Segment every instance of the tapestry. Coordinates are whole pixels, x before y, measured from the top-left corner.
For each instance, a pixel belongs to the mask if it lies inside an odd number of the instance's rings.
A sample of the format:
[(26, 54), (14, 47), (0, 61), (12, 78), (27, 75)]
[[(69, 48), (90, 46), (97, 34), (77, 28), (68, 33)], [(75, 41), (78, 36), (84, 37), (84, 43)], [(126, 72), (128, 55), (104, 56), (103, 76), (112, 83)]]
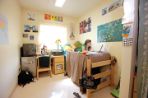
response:
[(113, 42), (122, 41), (122, 36), (123, 28), (122, 19), (118, 19), (118, 20), (113, 21), (109, 23), (104, 24), (97, 27), (97, 42)]

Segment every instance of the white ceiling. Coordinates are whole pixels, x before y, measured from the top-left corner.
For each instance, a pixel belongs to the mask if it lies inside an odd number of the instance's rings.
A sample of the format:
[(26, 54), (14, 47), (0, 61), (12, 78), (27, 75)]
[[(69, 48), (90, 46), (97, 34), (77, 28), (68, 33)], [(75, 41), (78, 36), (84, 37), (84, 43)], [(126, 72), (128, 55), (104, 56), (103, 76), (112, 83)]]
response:
[(64, 4), (63, 8), (58, 8), (54, 6), (56, 0), (19, 0), (22, 6), (26, 8), (30, 8), (32, 9), (44, 11), (48, 11), (56, 13), (65, 15), (69, 16), (78, 17), (82, 15), (88, 11), (89, 10), (90, 10), (95, 7), (99, 4), (100, 0), (66, 0), (65, 4)]

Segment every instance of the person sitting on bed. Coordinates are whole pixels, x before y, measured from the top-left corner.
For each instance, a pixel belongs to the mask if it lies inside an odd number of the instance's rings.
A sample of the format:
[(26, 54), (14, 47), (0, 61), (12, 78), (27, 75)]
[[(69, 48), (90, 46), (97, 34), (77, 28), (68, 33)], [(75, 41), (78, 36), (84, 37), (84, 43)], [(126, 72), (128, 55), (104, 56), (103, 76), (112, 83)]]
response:
[(82, 51), (92, 51), (91, 42), (91, 40), (89, 39), (87, 39), (84, 44), (84, 50)]

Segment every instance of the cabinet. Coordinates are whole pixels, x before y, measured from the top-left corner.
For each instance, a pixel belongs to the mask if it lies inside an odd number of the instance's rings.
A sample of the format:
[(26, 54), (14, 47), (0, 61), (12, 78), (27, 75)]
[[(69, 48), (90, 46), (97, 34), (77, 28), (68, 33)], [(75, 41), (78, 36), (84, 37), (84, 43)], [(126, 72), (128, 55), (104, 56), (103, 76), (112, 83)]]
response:
[(64, 73), (64, 56), (52, 56), (52, 70), (53, 74), (57, 74)]
[(21, 69), (24, 70), (30, 70), (28, 71), (32, 72), (33, 76), (37, 76), (36, 75), (37, 66), (36, 57), (21, 57)]

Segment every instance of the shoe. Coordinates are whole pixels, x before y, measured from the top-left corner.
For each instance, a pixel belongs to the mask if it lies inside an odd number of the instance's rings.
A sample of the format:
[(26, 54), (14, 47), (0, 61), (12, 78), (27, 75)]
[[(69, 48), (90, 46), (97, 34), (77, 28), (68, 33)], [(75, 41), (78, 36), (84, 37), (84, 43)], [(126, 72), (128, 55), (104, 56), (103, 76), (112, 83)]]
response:
[(74, 92), (73, 95), (77, 98), (81, 98), (81, 95), (80, 97), (79, 93)]

